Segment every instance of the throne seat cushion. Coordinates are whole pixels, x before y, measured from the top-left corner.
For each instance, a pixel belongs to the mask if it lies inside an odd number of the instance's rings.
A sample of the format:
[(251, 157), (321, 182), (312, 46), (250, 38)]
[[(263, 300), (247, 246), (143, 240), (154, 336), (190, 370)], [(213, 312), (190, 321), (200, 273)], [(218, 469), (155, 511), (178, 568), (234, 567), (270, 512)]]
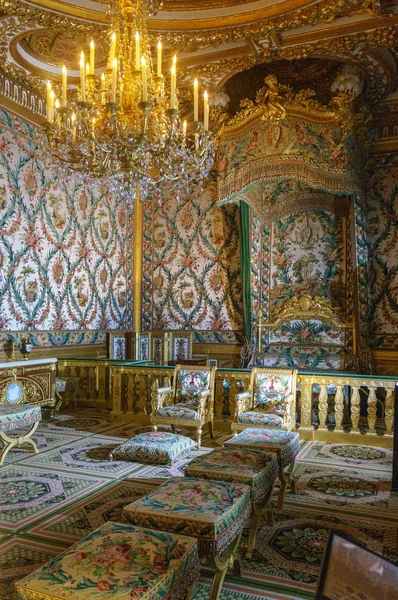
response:
[(271, 413), (250, 411), (239, 414), (237, 418), (237, 422), (250, 425), (251, 424), (261, 426), (272, 426), (278, 428), (282, 427), (283, 423), (283, 418), (277, 414)]
[(197, 448), (197, 443), (189, 438), (184, 436), (161, 431), (144, 433), (137, 435), (115, 448), (110, 455), (110, 458), (116, 460), (128, 460), (138, 462), (153, 464), (171, 465), (175, 460), (179, 459), (187, 453)]
[(233, 484), (222, 481), (206, 481), (202, 479), (185, 477), (181, 478), (174, 477), (170, 479), (144, 497), (124, 507), (122, 519), (135, 525), (146, 526), (163, 531), (176, 532), (198, 538), (200, 555), (214, 555), (224, 550), (234, 538), (238, 535), (249, 518), (251, 513), (251, 504), (250, 489), (247, 485)]
[(194, 420), (198, 419), (198, 415), (197, 411), (182, 404), (178, 404), (174, 405), (170, 405), (164, 406), (158, 409), (156, 413), (156, 417), (163, 417), (179, 419), (187, 419)]
[(51, 599), (86, 600), (175, 600), (185, 598), (192, 583), (198, 578), (200, 566), (196, 539), (180, 535), (111, 522), (107, 522), (40, 568), (22, 579), (15, 584), (15, 600), (47, 600)]
[(279, 468), (276, 453), (267, 453), (257, 450), (221, 447), (215, 449), (211, 452), (193, 459), (185, 468), (184, 475), (188, 477), (195, 477), (210, 480), (223, 481), (248, 485), (251, 489), (253, 503), (268, 496), (272, 490), (278, 475)]

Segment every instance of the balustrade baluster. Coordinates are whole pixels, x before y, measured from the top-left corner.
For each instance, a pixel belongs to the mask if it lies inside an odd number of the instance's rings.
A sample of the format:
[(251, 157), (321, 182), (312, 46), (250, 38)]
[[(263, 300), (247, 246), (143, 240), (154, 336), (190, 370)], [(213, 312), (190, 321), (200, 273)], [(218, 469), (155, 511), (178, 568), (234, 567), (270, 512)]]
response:
[(106, 402), (106, 367), (101, 365), (100, 364), (97, 368), (98, 377), (97, 382), (98, 395), (99, 405), (101, 406), (105, 406)]
[(351, 396), (351, 418), (352, 426), (350, 434), (359, 435), (360, 433), (359, 429), (360, 407), (360, 402), (359, 387), (352, 385), (351, 388), (352, 391)]
[(216, 373), (215, 388), (215, 418), (218, 420), (223, 420), (223, 413), (224, 393), (223, 381), (228, 377), (222, 373)]
[(313, 431), (312, 420), (312, 384), (313, 382), (311, 377), (305, 377), (305, 376), (301, 378), (301, 390), (300, 403), (301, 407), (300, 422), (300, 431)]
[(318, 415), (319, 419), (319, 425), (318, 430), (327, 430), (328, 405), (327, 390), (327, 385), (323, 384), (320, 385), (319, 404), (319, 411)]
[(343, 431), (342, 425), (344, 413), (344, 405), (343, 386), (339, 385), (336, 388), (335, 400), (334, 401), (335, 421), (336, 423), (334, 431), (336, 433), (342, 433)]
[(122, 379), (122, 372), (121, 368), (117, 368), (113, 367), (111, 370), (111, 393), (113, 409), (112, 408), (111, 416), (116, 419), (122, 414), (122, 387), (121, 383)]
[(131, 373), (127, 373), (126, 395), (127, 405), (126, 410), (126, 414), (133, 415), (134, 413), (134, 404), (135, 378), (135, 374)]
[(139, 413), (147, 414), (147, 395), (151, 388), (152, 383), (157, 377), (156, 373), (150, 372), (146, 372), (141, 370), (137, 375), (138, 382), (136, 387), (137, 393), (137, 405)]
[(367, 434), (370, 435), (376, 435), (375, 427), (376, 423), (376, 414), (377, 406), (376, 389), (373, 387), (369, 387), (369, 394), (367, 402), (368, 424), (369, 428)]
[(391, 392), (387, 388), (386, 392), (385, 405), (385, 416), (386, 436), (392, 437), (392, 433), (394, 421), (394, 403), (395, 395), (394, 388)]

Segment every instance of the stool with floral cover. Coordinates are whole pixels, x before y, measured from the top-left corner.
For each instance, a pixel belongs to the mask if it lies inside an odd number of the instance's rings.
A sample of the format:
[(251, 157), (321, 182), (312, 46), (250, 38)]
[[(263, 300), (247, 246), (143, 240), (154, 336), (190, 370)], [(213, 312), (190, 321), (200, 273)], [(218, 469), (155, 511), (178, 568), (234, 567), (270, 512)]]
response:
[(163, 532), (112, 522), (107, 522), (43, 566), (15, 584), (15, 600), (56, 600), (60, 599), (77, 600), (110, 600), (114, 598), (118, 600), (187, 600), (192, 597), (193, 584), (198, 579), (200, 567), (196, 540), (182, 535)]
[(204, 424), (208, 423), (211, 437), (214, 438), (213, 422), (214, 416), (214, 399), (215, 367), (177, 365), (174, 371), (172, 387), (168, 381), (166, 386), (159, 388), (157, 381), (152, 390), (151, 398), (152, 406), (151, 423), (155, 432), (158, 426), (172, 426), (174, 433), (176, 426), (191, 427), (196, 427), (198, 447), (200, 447), (201, 442), (202, 428)]
[(176, 532), (197, 538), (200, 560), (215, 570), (209, 598), (213, 600), (218, 599), (225, 576), (230, 565), (234, 566), (236, 577), (241, 575), (240, 557), (238, 549), (243, 529), (251, 514), (251, 504), (250, 489), (247, 485), (183, 477), (185, 478), (172, 478), (144, 497), (124, 507), (123, 514), (123, 521), (142, 526), (146, 526), (163, 531)]
[(295, 481), (292, 475), (294, 469), (295, 459), (299, 452), (300, 448), (300, 441), (298, 433), (285, 431), (254, 428), (248, 428), (229, 440), (225, 441), (224, 445), (229, 448), (238, 448), (255, 450), (276, 453), (278, 459), (279, 471), (278, 475), (281, 483), (278, 499), (278, 509), (283, 509), (284, 497), (287, 485), (289, 484), (292, 493), (296, 493), (296, 488)]
[(249, 485), (250, 486), (253, 513), (245, 557), (251, 557), (255, 547), (257, 534), (261, 520), (266, 516), (268, 525), (272, 527), (274, 523), (272, 505), (272, 496), (279, 469), (277, 455), (273, 453), (267, 453), (257, 450), (220, 447), (207, 454), (194, 458), (185, 469), (184, 476)]
[(289, 431), (295, 429), (296, 423), (296, 384), (297, 370), (287, 369), (266, 369), (254, 368), (251, 373), (249, 390), (236, 395), (235, 413), (231, 427), (234, 432), (242, 431), (248, 427), (252, 428), (256, 427), (261, 428), (279, 429)]
[[(5, 404), (0, 406), (0, 439), (3, 443), (3, 448), (0, 455), (0, 465), (3, 465), (6, 456), (11, 449), (16, 446), (20, 446), (25, 442), (31, 445), (35, 453), (38, 453), (37, 445), (31, 437), (36, 430), (42, 418), (41, 410), (40, 406), (25, 404)], [(18, 429), (29, 426), (29, 430), (23, 435), (19, 435), (11, 437), (5, 432), (11, 430)]]

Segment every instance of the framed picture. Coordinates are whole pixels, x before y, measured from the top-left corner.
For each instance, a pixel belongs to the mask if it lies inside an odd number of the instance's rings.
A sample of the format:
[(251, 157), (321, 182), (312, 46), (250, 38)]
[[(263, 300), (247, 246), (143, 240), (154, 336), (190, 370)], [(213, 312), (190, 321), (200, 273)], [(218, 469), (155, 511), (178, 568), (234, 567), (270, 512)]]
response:
[(173, 331), (171, 334), (171, 360), (175, 361), (182, 360), (186, 360), (191, 358), (192, 354), (193, 332)]
[(322, 566), (320, 579), (317, 591), (314, 600), (392, 600), (397, 597), (398, 566), (360, 545), (351, 539), (337, 532), (332, 532), (329, 537)]
[(108, 351), (110, 359), (125, 360), (126, 358), (126, 340), (125, 333), (115, 332), (111, 332), (113, 333), (109, 333), (109, 349)]
[(139, 334), (138, 354), (136, 357), (137, 360), (152, 360), (151, 351), (151, 332), (144, 332)]
[(151, 332), (151, 358), (154, 362), (155, 365), (167, 365), (169, 360), (171, 359), (171, 353), (170, 332)]

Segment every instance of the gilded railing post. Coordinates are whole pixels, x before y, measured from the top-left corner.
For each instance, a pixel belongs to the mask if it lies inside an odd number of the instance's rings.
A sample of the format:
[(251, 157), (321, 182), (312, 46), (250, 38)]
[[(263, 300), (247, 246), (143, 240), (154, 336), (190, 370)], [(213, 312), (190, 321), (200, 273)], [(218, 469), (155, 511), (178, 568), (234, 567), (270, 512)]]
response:
[(112, 402), (113, 408), (111, 412), (111, 417), (117, 419), (122, 413), (122, 384), (121, 386), (122, 378), (122, 372), (121, 368), (114, 367), (111, 368), (112, 388)]
[(352, 426), (350, 434), (359, 435), (360, 433), (359, 429), (360, 407), (360, 402), (359, 387), (352, 385), (351, 388), (352, 392), (351, 397), (351, 416)]
[(134, 375), (131, 373), (127, 373), (127, 384), (126, 389), (127, 389), (126, 393), (127, 401), (127, 413), (132, 414), (134, 413)]
[(376, 435), (375, 427), (376, 423), (376, 413), (377, 405), (376, 390), (374, 387), (370, 387), (371, 383), (369, 385), (369, 394), (367, 402), (368, 422), (369, 429), (367, 433), (370, 435)]
[(336, 424), (334, 432), (339, 433), (343, 433), (343, 427), (342, 427), (344, 412), (344, 401), (343, 390), (341, 385), (337, 385), (336, 387), (335, 402), (334, 400), (335, 408), (335, 420)]
[(385, 407), (385, 416), (386, 436), (392, 437), (392, 432), (394, 420), (394, 400), (395, 394), (394, 390), (389, 393), (389, 390), (386, 390)]
[(98, 396), (100, 405), (105, 405), (106, 401), (106, 367), (102, 365), (98, 365)]
[(320, 385), (319, 406), (319, 411), (318, 415), (319, 419), (319, 425), (318, 430), (327, 430), (328, 405), (327, 398), (327, 385)]
[(301, 406), (300, 425), (300, 431), (313, 431), (312, 418), (312, 377), (300, 376), (301, 386), (301, 395), (300, 402)]
[[(140, 413), (147, 414), (147, 390), (151, 388), (152, 382), (154, 378), (152, 374), (150, 375), (142, 371), (140, 371), (137, 375), (136, 383), (137, 382), (136, 388), (137, 392), (137, 403)], [(155, 377), (156, 380), (156, 374)]]
[(215, 417), (218, 421), (223, 419), (223, 409), (224, 391), (223, 382), (225, 378), (225, 374), (216, 374), (215, 389)]

